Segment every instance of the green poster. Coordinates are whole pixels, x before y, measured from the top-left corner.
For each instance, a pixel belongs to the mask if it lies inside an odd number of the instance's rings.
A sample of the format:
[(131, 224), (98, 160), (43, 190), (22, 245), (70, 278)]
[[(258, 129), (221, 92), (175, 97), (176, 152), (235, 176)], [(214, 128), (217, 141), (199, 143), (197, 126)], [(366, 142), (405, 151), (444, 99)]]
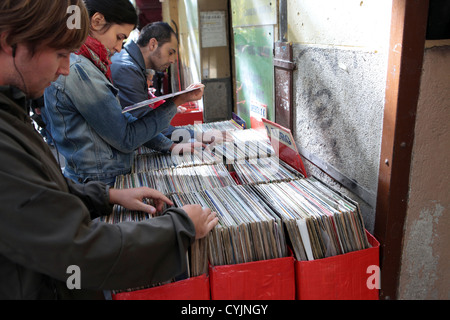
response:
[(237, 114), (247, 123), (248, 127), (262, 126), (262, 123), (255, 124), (255, 119), (262, 117), (274, 121), (274, 96), (273, 92), (274, 88), (273, 69), (273, 33), (274, 27), (270, 25), (267, 26), (238, 27), (234, 28), (234, 45), (236, 76), (236, 103)]

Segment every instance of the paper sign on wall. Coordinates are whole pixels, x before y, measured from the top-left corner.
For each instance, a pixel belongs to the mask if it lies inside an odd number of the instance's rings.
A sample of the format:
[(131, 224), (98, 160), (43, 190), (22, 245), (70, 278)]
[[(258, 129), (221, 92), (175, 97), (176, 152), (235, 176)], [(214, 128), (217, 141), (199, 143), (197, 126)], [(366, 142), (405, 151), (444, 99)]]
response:
[(227, 46), (227, 41), (226, 37), (227, 35), (226, 26), (225, 11), (208, 11), (206, 12), (200, 12), (201, 38), (202, 48), (218, 47)]

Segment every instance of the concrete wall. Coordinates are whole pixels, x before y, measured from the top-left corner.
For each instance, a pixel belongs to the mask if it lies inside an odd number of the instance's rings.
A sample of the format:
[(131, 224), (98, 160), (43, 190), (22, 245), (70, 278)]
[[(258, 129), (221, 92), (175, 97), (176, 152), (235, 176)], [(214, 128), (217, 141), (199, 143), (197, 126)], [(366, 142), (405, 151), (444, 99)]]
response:
[(416, 118), (415, 134), (411, 167), (410, 186), (407, 215), (405, 225), (404, 245), (398, 295), (398, 299), (450, 299), (450, 251), (448, 247), (450, 240), (450, 181), (450, 132), (449, 128), (450, 118), (450, 40), (447, 45), (430, 47), (425, 50), (420, 92)]
[[(375, 209), (385, 92), (392, 0), (308, 0), (300, 1), (288, 0), (288, 41), (293, 42), (294, 58), (297, 68), (294, 74), (294, 138), (305, 155), (310, 155), (315, 165), (305, 161), (308, 172), (321, 178), (360, 203), (366, 227), (370, 232), (374, 229)], [(335, 172), (353, 183), (358, 190), (364, 191), (359, 196), (343, 188), (325, 173)]]

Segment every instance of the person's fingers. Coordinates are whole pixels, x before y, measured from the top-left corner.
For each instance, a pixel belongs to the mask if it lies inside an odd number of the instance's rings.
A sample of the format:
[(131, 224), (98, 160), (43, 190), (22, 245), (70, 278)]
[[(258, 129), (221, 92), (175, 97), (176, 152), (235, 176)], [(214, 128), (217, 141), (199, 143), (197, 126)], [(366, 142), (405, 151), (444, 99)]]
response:
[(202, 238), (206, 236), (217, 224), (218, 223), (218, 219), (215, 212), (211, 212), (211, 209), (207, 208), (203, 208), (203, 212), (206, 216), (205, 220), (203, 224), (203, 227), (201, 231), (198, 235), (197, 238)]
[(210, 212), (212, 213), (208, 215), (208, 232), (214, 228), (218, 223), (218, 218), (216, 212)]
[(154, 197), (152, 199), (159, 202), (168, 204), (169, 205), (173, 205), (173, 203), (170, 199), (160, 192), (158, 192), (158, 194)]
[(149, 199), (153, 200), (153, 202), (154, 206), (148, 205), (144, 204), (146, 203), (141, 202), (141, 204), (145, 206), (145, 212), (147, 212), (153, 214), (156, 212), (159, 212), (163, 210), (165, 204), (172, 206), (173, 202), (161, 192), (147, 187), (142, 187), (142, 202), (144, 198), (145, 199)]
[(139, 211), (145, 212), (150, 214), (152, 215), (156, 213), (157, 211), (157, 209), (151, 205), (143, 203), (144, 202), (138, 202), (135, 207), (134, 210)]

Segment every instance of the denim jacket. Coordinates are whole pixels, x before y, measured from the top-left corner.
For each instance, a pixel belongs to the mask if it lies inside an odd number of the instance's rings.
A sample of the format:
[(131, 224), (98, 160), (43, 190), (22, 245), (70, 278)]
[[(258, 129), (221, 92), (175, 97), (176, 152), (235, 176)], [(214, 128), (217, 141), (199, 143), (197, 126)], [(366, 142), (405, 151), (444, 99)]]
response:
[(144, 144), (158, 151), (168, 151), (172, 142), (159, 133), (166, 128), (177, 111), (175, 104), (171, 100), (150, 113), (138, 119), (127, 113), (123, 114), (118, 95), (118, 90), (93, 63), (83, 56), (71, 54), (70, 75), (66, 76), (61, 76), (46, 89), (44, 97), (45, 101), (45, 107), (42, 113), (43, 119), (59, 152), (65, 157), (66, 163), (64, 174), (76, 182), (82, 183), (93, 180), (101, 181), (113, 186), (116, 176), (130, 173), (135, 150)]

